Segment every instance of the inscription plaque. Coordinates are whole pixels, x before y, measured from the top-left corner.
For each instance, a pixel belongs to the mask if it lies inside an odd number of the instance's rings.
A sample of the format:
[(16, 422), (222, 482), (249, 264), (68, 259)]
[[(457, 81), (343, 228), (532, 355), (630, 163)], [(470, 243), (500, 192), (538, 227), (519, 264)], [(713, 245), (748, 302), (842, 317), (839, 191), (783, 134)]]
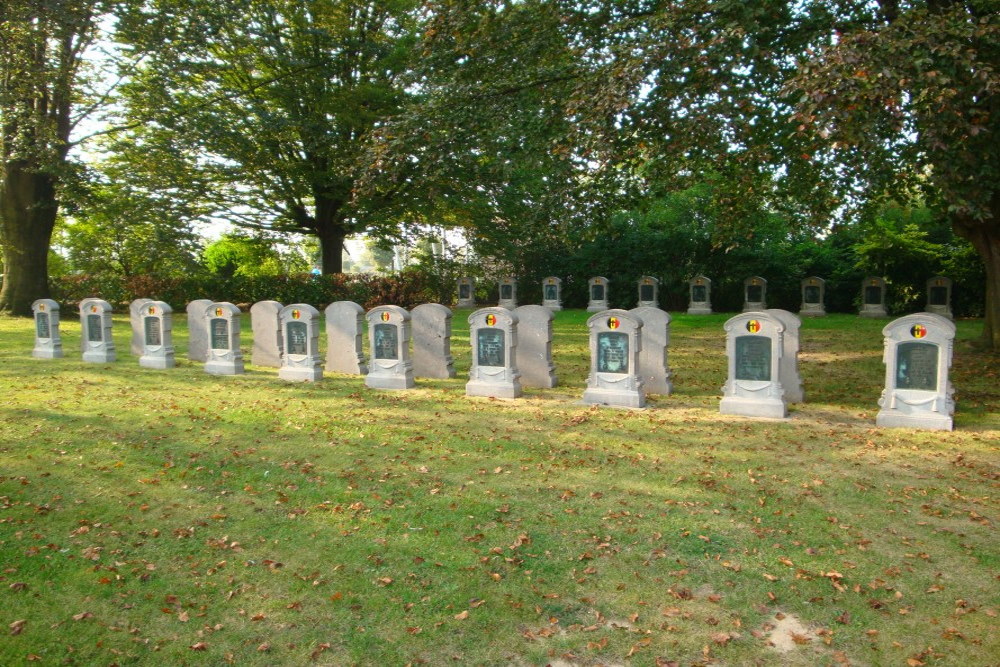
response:
[(544, 299), (550, 301), (554, 301), (558, 299), (557, 292), (557, 285), (544, 285)]
[(804, 295), (803, 299), (806, 304), (816, 304), (820, 303), (820, 287), (813, 285), (809, 285), (804, 288)]
[(620, 332), (602, 332), (597, 334), (597, 371), (604, 373), (629, 374), (629, 334)]
[(652, 285), (644, 284), (640, 286), (640, 301), (654, 301), (654, 290)]
[(691, 300), (694, 302), (707, 302), (707, 287), (704, 285), (694, 285), (691, 289)]
[(864, 304), (876, 305), (881, 304), (882, 298), (882, 291), (880, 287), (876, 285), (870, 285), (865, 287), (864, 296)]
[(748, 303), (758, 303), (762, 301), (763, 289), (761, 285), (748, 285), (746, 288), (746, 299)]
[(932, 343), (908, 342), (897, 345), (896, 386), (900, 389), (908, 389), (932, 391), (937, 391), (937, 375), (939, 346)]
[(286, 350), (288, 355), (306, 355), (308, 352), (308, 325), (304, 322), (293, 321), (287, 323), (286, 332)]
[(218, 350), (230, 350), (229, 328), (229, 324), (227, 320), (223, 318), (214, 318), (210, 320), (211, 343), (211, 348)]
[(470, 298), (471, 287), (468, 283), (464, 283), (459, 285), (459, 299), (466, 300)]
[(948, 291), (947, 287), (939, 286), (932, 286), (930, 289), (929, 300), (929, 304), (935, 306), (948, 306)]
[(478, 362), (480, 366), (505, 367), (505, 333), (503, 329), (479, 329), (477, 335), (477, 348)]
[(398, 327), (394, 324), (383, 324), (376, 324), (374, 328), (374, 359), (398, 360)]
[(37, 338), (47, 339), (50, 338), (50, 322), (48, 313), (40, 312), (35, 315)]
[(88, 314), (86, 320), (87, 334), (89, 342), (100, 342), (103, 340), (102, 335), (102, 317), (98, 314)]
[(149, 346), (157, 346), (162, 345), (161, 327), (160, 318), (153, 316), (146, 316), (144, 320), (145, 344)]
[(735, 379), (749, 381), (771, 381), (771, 339), (766, 336), (738, 336), (735, 340)]
[(605, 296), (605, 286), (601, 284), (595, 284), (591, 286), (591, 300), (595, 301), (599, 301), (604, 300)]
[(512, 285), (508, 284), (504, 284), (500, 286), (500, 298), (504, 300), (512, 300)]

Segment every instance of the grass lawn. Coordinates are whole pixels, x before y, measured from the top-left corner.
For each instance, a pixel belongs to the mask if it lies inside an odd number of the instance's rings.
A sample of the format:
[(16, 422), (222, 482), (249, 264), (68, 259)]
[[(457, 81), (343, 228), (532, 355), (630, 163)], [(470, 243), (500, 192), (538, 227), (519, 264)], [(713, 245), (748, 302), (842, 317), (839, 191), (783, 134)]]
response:
[[(128, 316), (115, 316), (119, 362), (97, 366), (79, 361), (79, 324), (70, 316), (62, 324), (65, 360), (32, 360), (32, 322), (0, 317), (0, 664), (405, 664), (618, 665), (622, 664), (993, 665), (1000, 663), (1000, 543), (996, 532), (1000, 436), (999, 358), (971, 350), (982, 323), (959, 321), (952, 378), (958, 402), (954, 433), (874, 429), (883, 376), (881, 321), (838, 315), (803, 322), (800, 364), (808, 403), (794, 407), (786, 422), (719, 416), (718, 402), (725, 373), (723, 315), (674, 317), (670, 355), (676, 392), (637, 412), (579, 405), (588, 370), (585, 312), (567, 310), (556, 315), (554, 353), (561, 386), (508, 401), (464, 397), (469, 361), (467, 311), (455, 312), (453, 350), (459, 375), (455, 380), (420, 380), (411, 392), (367, 390), (361, 378), (329, 374), (316, 385), (278, 381), (275, 369), (253, 368), (240, 377), (212, 377), (187, 359), (184, 313), (175, 315), (176, 370), (143, 370), (128, 352)], [(249, 315), (243, 315), (243, 351), (250, 349)]]

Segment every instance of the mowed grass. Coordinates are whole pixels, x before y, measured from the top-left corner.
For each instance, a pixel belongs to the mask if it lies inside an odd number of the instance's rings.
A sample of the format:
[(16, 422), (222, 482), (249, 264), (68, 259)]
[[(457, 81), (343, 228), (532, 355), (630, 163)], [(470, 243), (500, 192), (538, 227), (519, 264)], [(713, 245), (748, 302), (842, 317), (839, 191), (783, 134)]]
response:
[[(31, 320), (0, 318), (0, 664), (82, 664), (448, 664), (581, 665), (722, 664), (991, 665), (1000, 662), (997, 500), (1000, 409), (997, 357), (972, 350), (979, 322), (959, 322), (952, 377), (958, 404), (954, 433), (874, 429), (883, 376), (881, 322), (840, 315), (803, 322), (800, 363), (807, 399), (784, 421), (759, 421), (718, 415), (719, 388), (725, 380), (723, 316), (674, 316), (670, 357), (677, 392), (637, 412), (580, 405), (588, 368), (586, 312), (566, 311), (556, 316), (554, 354), (561, 385), (512, 402), (464, 397), (469, 359), (467, 311), (455, 312), (453, 350), (459, 375), (455, 380), (420, 380), (411, 392), (367, 390), (359, 377), (329, 374), (317, 385), (278, 381), (276, 370), (250, 367), (245, 376), (218, 378), (185, 359), (187, 328), (181, 313), (173, 320), (179, 367), (166, 371), (141, 369), (128, 351), (128, 318), (115, 317), (119, 362), (97, 366), (79, 361), (79, 323), (63, 319), (64, 360), (33, 360)], [(249, 318), (245, 314), (243, 348), (250, 350)]]

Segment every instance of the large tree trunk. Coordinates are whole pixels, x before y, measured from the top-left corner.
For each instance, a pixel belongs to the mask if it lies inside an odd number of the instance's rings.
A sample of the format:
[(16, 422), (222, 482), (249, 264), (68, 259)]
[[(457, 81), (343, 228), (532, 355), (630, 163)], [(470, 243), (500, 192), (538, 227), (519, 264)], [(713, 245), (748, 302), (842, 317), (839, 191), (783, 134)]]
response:
[(11, 160), (6, 166), (0, 192), (0, 221), (3, 231), (4, 280), (0, 298), (0, 310), (18, 315), (31, 315), (31, 305), (36, 299), (49, 297), (47, 259), (58, 206), (55, 193), (55, 179), (50, 174), (33, 170), (27, 162)]
[(316, 211), (314, 220), (315, 232), (320, 242), (321, 256), (321, 270), (323, 275), (334, 274), (339, 274), (343, 272), (342, 252), (347, 231), (339, 215), (342, 207), (343, 201), (327, 195), (320, 191), (314, 191), (314, 199)]
[(993, 221), (1000, 221), (1000, 206), (994, 206), (994, 220), (985, 222), (965, 221), (956, 221), (953, 226), (957, 234), (970, 241), (984, 262), (986, 277), (985, 313), (982, 341), (985, 346), (994, 351), (1000, 351), (1000, 223)]

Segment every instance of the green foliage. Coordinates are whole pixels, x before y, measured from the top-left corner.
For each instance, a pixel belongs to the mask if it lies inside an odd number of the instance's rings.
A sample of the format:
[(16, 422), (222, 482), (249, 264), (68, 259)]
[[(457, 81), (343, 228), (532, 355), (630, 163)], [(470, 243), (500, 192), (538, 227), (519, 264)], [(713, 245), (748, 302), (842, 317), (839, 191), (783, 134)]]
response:
[(284, 252), (278, 251), (273, 240), (262, 236), (251, 236), (236, 232), (225, 234), (219, 239), (207, 245), (202, 254), (202, 260), (209, 273), (219, 278), (275, 276), (303, 272), (308, 268), (306, 258), (294, 249)]

